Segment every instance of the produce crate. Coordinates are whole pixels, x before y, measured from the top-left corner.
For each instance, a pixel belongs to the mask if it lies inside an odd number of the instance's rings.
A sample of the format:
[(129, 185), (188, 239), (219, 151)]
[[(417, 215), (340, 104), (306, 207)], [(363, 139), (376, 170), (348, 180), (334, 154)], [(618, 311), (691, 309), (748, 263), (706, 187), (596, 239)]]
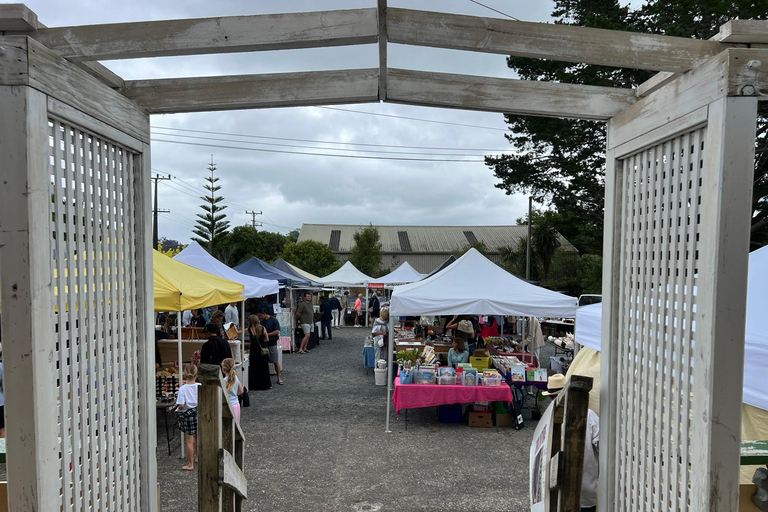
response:
[(493, 368), (492, 361), (492, 357), (476, 357), (472, 356), (470, 359), (470, 364), (480, 372), (484, 371), (482, 370)]

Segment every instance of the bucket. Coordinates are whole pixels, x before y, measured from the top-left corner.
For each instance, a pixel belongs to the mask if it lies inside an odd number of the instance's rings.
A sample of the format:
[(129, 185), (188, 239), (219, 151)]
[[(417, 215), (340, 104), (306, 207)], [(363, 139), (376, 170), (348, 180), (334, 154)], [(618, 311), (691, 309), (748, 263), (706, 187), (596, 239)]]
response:
[(377, 368), (374, 370), (375, 380), (375, 384), (378, 386), (382, 386), (386, 385), (387, 381), (387, 368)]

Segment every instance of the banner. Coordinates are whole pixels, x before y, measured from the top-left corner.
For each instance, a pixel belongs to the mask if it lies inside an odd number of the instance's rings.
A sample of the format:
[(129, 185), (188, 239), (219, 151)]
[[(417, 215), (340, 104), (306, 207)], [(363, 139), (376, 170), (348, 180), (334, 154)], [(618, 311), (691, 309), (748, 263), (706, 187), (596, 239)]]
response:
[(529, 492), (531, 508), (531, 512), (544, 512), (549, 510), (549, 461), (551, 457), (550, 451), (551, 441), (551, 418), (552, 404), (550, 404), (538, 424), (534, 434), (530, 450), (529, 468), (530, 474), (530, 488)]

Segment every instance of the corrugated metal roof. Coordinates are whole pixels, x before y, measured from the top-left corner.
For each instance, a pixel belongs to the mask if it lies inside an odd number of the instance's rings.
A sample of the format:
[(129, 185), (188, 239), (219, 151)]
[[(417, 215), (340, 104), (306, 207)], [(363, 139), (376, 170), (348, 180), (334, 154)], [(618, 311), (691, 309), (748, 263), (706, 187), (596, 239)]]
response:
[[(466, 232), (471, 232), (478, 241), (484, 243), (490, 253), (494, 253), (504, 246), (513, 246), (527, 234), (527, 226), (373, 226), (378, 228), (384, 253), (404, 253), (401, 243), (401, 233), (405, 231), (412, 253), (450, 253), (468, 246)], [(338, 249), (334, 252), (345, 253), (350, 252), (354, 244), (353, 234), (367, 225), (307, 224), (303, 224), (298, 241), (311, 240), (328, 244), (333, 231), (340, 231)], [(575, 251), (575, 248), (561, 235), (561, 249)]]

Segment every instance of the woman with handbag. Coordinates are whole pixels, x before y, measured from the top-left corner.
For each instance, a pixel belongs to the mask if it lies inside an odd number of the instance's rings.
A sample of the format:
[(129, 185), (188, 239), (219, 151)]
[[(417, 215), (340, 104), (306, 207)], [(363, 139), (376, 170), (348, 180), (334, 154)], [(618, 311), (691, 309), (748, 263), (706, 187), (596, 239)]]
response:
[(248, 331), (250, 343), (250, 356), (249, 377), (248, 390), (267, 390), (272, 388), (269, 370), (269, 350), (266, 345), (267, 340), (266, 331), (261, 324), (257, 315), (250, 315), (248, 318)]

